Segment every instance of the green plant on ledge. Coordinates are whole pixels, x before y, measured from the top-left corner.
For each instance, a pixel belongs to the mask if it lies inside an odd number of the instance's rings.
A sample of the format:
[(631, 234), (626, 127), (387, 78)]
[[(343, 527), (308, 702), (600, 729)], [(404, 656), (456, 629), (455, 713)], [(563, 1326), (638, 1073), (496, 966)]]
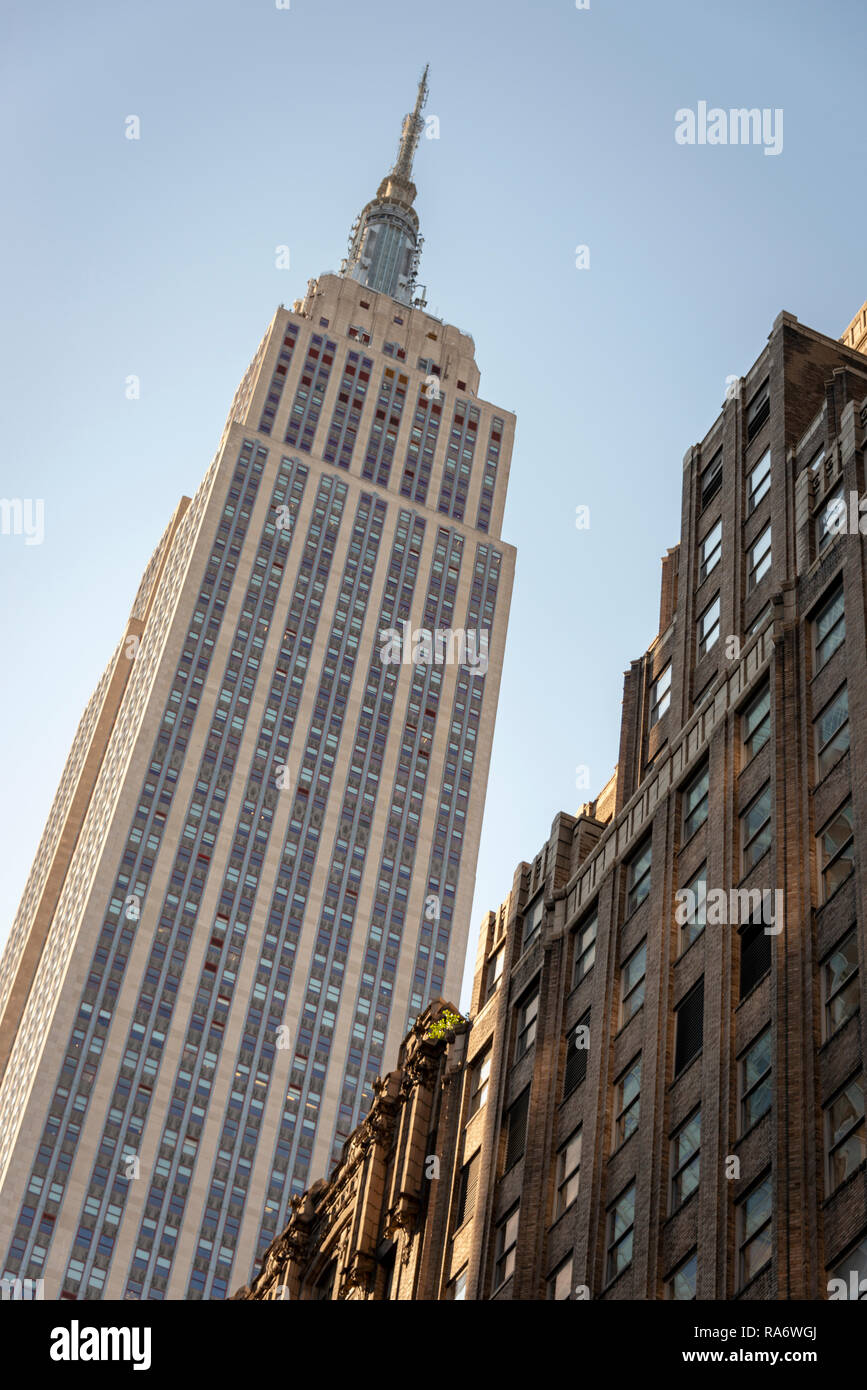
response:
[(461, 1015), (455, 1013), (450, 1010), (446, 1010), (435, 1023), (431, 1025), (425, 1036), (425, 1040), (442, 1040), (447, 1033), (466, 1021)]

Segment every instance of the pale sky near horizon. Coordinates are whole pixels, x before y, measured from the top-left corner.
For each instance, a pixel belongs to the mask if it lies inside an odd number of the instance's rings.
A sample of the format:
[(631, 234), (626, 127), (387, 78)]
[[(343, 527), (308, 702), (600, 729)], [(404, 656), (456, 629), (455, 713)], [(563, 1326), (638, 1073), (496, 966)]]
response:
[[(0, 941), (6, 939), (78, 719), (122, 631), (143, 569), (181, 494), (192, 494), (214, 454), (233, 394), (275, 308), (302, 295), (308, 278), (339, 267), (352, 221), (389, 167), (425, 61), (440, 138), (421, 141), (415, 168), (429, 310), (474, 335), (484, 397), (517, 413), (517, 433), (503, 535), (519, 552), (468, 953), (471, 972), (480, 919), (508, 893), (517, 863), (538, 853), (556, 813), (586, 800), (575, 767), (587, 764), (594, 792), (608, 780), (617, 756), (623, 672), (656, 635), (660, 556), (679, 539), (682, 456), (720, 412), (727, 375), (747, 372), (781, 310), (838, 337), (865, 298), (864, 0), (591, 1), (587, 11), (568, 0), (368, 1), (189, 0), (37, 5), (8, 0), (3, 13), (2, 135), (9, 201), (0, 232), (4, 321), (0, 344), (1, 496), (45, 500), (44, 543), (0, 534), (4, 679), (0, 685)], [(710, 107), (783, 111), (780, 153), (768, 157), (760, 145), (678, 144), (675, 112)], [(290, 269), (275, 268), (275, 246), (290, 246)], [(124, 120), (140, 117), (141, 140), (125, 139)], [(590, 529), (575, 529), (576, 506), (590, 506)], [(125, 399), (129, 374), (141, 378), (141, 399)], [(577, 246), (589, 247), (589, 268), (576, 269)]]

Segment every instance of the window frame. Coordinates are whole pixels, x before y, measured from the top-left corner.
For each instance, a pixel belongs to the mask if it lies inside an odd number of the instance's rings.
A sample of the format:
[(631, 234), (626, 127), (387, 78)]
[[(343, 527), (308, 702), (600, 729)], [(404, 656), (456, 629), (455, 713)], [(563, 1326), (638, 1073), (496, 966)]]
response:
[[(579, 1124), (557, 1150), (557, 1162), (555, 1182), (554, 1221), (556, 1221), (576, 1202), (580, 1186), (580, 1176), (583, 1148), (583, 1125)], [(577, 1139), (578, 1154), (577, 1161), (568, 1169), (570, 1149)], [(574, 1179), (575, 1185), (574, 1193), (571, 1197), (567, 1194)]]
[[(647, 937), (645, 937), (625, 959), (620, 968), (620, 1015), (619, 1028), (624, 1027), (637, 1013), (644, 1003), (644, 988), (646, 980), (647, 962)], [(642, 956), (642, 970), (640, 976), (626, 989), (628, 967), (640, 956)], [(633, 997), (640, 988), (640, 998), (634, 1006), (630, 1005), (627, 1012), (627, 1001)]]
[[(673, 1065), (674, 1066), (673, 1079), (679, 1078), (702, 1051), (704, 1042), (704, 1022), (705, 1002), (704, 975), (703, 973), (684, 995), (675, 1007), (675, 1041)], [(701, 1003), (698, 1026), (700, 1034), (698, 1046), (686, 1057), (681, 1059), (678, 1065), (682, 1020), (685, 1016), (683, 1012), (685, 1006), (692, 1004), (699, 995)]]
[(699, 476), (699, 513), (703, 512), (721, 488), (723, 476), (723, 449), (721, 446), (701, 470)]
[[(568, 1255), (561, 1261), (553, 1272), (546, 1279), (546, 1301), (566, 1301), (572, 1298), (572, 1284), (574, 1265), (574, 1251), (570, 1251)], [(567, 1268), (569, 1273), (568, 1282), (568, 1293), (558, 1298), (556, 1290), (558, 1282)]]
[[(682, 885), (678, 891), (689, 891), (695, 893), (697, 901), (695, 920), (679, 923), (679, 942), (678, 959), (702, 933), (706, 927), (707, 871), (707, 861), (705, 859), (686, 884)], [(700, 883), (704, 885), (704, 892), (700, 893), (696, 886)], [(704, 920), (700, 921), (699, 914), (704, 914)]]
[[(739, 814), (739, 825), (741, 844), (741, 870), (743, 878), (751, 872), (773, 845), (773, 797), (770, 778), (752, 798), (748, 804)], [(768, 800), (768, 813), (757, 829), (746, 835), (747, 818), (767, 794)], [(761, 852), (751, 857), (753, 848), (769, 826), (768, 840)]]
[(663, 668), (658, 677), (651, 683), (650, 694), (649, 729), (653, 729), (670, 707), (672, 672), (672, 663), (670, 659)]
[[(771, 450), (769, 445), (760, 458), (749, 471), (747, 477), (747, 517), (751, 516), (770, 489), (771, 483)], [(761, 468), (761, 474), (756, 477)]]
[[(813, 720), (815, 756), (815, 770), (817, 782), (822, 780), (849, 751), (851, 745), (850, 732), (850, 716), (848, 702), (848, 682), (844, 681), (833, 696), (829, 699)], [(845, 703), (845, 718), (821, 744), (820, 726), (822, 721), (833, 709), (842, 696)], [(846, 746), (823, 766), (822, 757), (844, 729), (846, 733)]]
[[(614, 1081), (614, 1117), (612, 1143), (612, 1152), (615, 1152), (637, 1132), (640, 1116), (642, 1053), (638, 1053)], [(627, 1099), (626, 1085), (637, 1074), (636, 1090)]]
[[(863, 1070), (852, 1073), (823, 1107), (825, 1134), (826, 1172), (826, 1197), (830, 1197), (846, 1183), (864, 1162), (867, 1157), (867, 1120), (865, 1116), (865, 1074)], [(835, 1132), (832, 1128), (831, 1112), (834, 1106), (844, 1098), (852, 1086), (859, 1088), (861, 1099), (861, 1110), (849, 1124)], [(834, 1156), (860, 1132), (861, 1157), (849, 1170), (835, 1180), (834, 1173)]]
[[(606, 1286), (626, 1270), (632, 1262), (634, 1253), (635, 1204), (636, 1190), (636, 1181), (634, 1177), (607, 1209), (606, 1218)], [(620, 1204), (631, 1197), (631, 1210), (629, 1222), (619, 1235), (617, 1229), (617, 1217)], [(617, 1257), (617, 1252), (629, 1239), (629, 1257), (623, 1264), (612, 1270), (612, 1259)]]
[[(523, 1058), (535, 1044), (538, 1019), (538, 1012), (540, 992), (540, 982), (537, 978), (516, 1005), (516, 1026), (515, 1045), (513, 1057), (513, 1065)], [(527, 1008), (535, 1002), (535, 1011), (531, 1018), (524, 1018)], [(532, 1037), (526, 1042), (521, 1042), (532, 1027)]]
[(493, 1055), (492, 1047), (488, 1046), (479, 1058), (475, 1059), (470, 1069), (470, 1088), (468, 1102), (468, 1120), (472, 1119), (486, 1105), (492, 1067)]
[[(698, 1271), (697, 1260), (698, 1251), (696, 1247), (678, 1264), (666, 1280), (666, 1300), (671, 1301), (692, 1301), (696, 1300), (697, 1275)], [(693, 1292), (690, 1299), (677, 1299), (673, 1291), (675, 1281), (691, 1263), (695, 1268), (695, 1274), (693, 1282)]]
[[(494, 1289), (498, 1289), (510, 1279), (514, 1273), (520, 1210), (520, 1202), (516, 1202), (496, 1225), (494, 1260)], [(514, 1238), (506, 1245), (508, 1226), (514, 1217), (515, 1221)], [(511, 1255), (511, 1266), (504, 1273), (500, 1273), (500, 1267), (504, 1262), (508, 1264)]]
[[(823, 1041), (827, 1041), (833, 1036), (860, 1011), (860, 954), (858, 948), (858, 927), (852, 926), (823, 959), (820, 966), (822, 997), (822, 1017)], [(849, 943), (854, 943), (855, 953), (855, 964), (839, 983), (833, 983), (833, 975), (829, 981), (830, 964), (838, 954), (842, 953)], [(831, 1012), (832, 1007), (855, 982), (856, 1004), (838, 1023), (832, 1025)]]
[[(855, 867), (854, 846), (854, 814), (853, 799), (851, 791), (838, 808), (826, 821), (816, 836), (818, 855), (820, 902), (822, 905), (830, 899), (854, 872)], [(850, 833), (838, 848), (825, 860), (824, 856), (823, 841), (833, 823), (849, 812)], [(832, 867), (841, 863), (847, 851), (851, 851), (851, 868), (829, 889), (827, 876)]]
[[(709, 810), (709, 761), (706, 757), (701, 766), (682, 787), (681, 797), (683, 820), (683, 842), (685, 843), (707, 822)], [(704, 786), (702, 795), (691, 805), (690, 798), (703, 782)], [(694, 817), (701, 812), (702, 805), (704, 814), (696, 823)]]
[(828, 546), (843, 530), (831, 530), (827, 527), (832, 507), (837, 515), (846, 518), (846, 501), (844, 483), (842, 475), (832, 489), (827, 492), (813, 512), (814, 554), (816, 559), (822, 555)]
[[(740, 1139), (771, 1111), (773, 1104), (773, 1038), (771, 1026), (768, 1022), (743, 1051), (738, 1059), (738, 1084), (739, 1096), (738, 1113), (739, 1117), (738, 1136)], [(751, 1055), (763, 1041), (767, 1037), (768, 1041), (768, 1066), (754, 1081), (747, 1085), (747, 1063)], [(751, 1098), (767, 1080), (769, 1081), (767, 1106), (757, 1115), (748, 1115), (747, 1110)]]
[[(576, 988), (591, 971), (595, 963), (595, 955), (598, 936), (598, 903), (591, 910), (576, 926), (573, 930), (573, 952), (572, 989)], [(579, 967), (591, 951), (593, 957), (587, 965), (579, 971)], [(592, 928), (592, 938), (584, 945), (584, 939), (585, 935)]]
[[(739, 1277), (738, 1290), (742, 1289), (773, 1262), (773, 1245), (767, 1259), (747, 1274), (745, 1255), (748, 1249), (768, 1229), (773, 1230), (773, 1182), (772, 1173), (769, 1168), (750, 1189), (738, 1200), (738, 1273)], [(766, 1187), (768, 1188), (767, 1217), (753, 1230), (748, 1230), (748, 1204)]]
[(544, 916), (544, 908), (545, 892), (543, 888), (529, 901), (522, 914), (521, 952), (522, 956), (540, 935)]
[[(715, 569), (721, 560), (723, 527), (722, 516), (712, 525), (699, 543), (698, 550), (699, 565), (698, 578), (698, 585), (702, 584)], [(708, 544), (713, 542), (708, 550)]]
[[(652, 836), (648, 836), (629, 858), (626, 865), (626, 917), (631, 916), (650, 895), (653, 859), (652, 848)], [(647, 854), (647, 866), (636, 876), (637, 867)]]
[[(671, 1139), (670, 1215), (675, 1212), (697, 1191), (700, 1179), (701, 1135), (701, 1104), (699, 1104), (673, 1132)], [(685, 1159), (679, 1161), (678, 1146), (679, 1137), (697, 1120), (698, 1122), (698, 1141)], [(693, 1187), (686, 1193), (679, 1192), (679, 1181), (693, 1165), (697, 1165), (698, 1170)]]
[[(719, 640), (721, 621), (721, 591), (717, 591), (716, 595), (706, 606), (699, 615), (696, 621), (697, 633), (697, 647), (696, 664), (713, 650)], [(707, 620), (715, 608), (717, 612), (712, 623), (708, 627)], [(708, 640), (714, 632), (713, 640)]]
[[(771, 739), (771, 702), (770, 681), (768, 677), (743, 705), (740, 715), (741, 744), (744, 755), (744, 766), (753, 760)], [(754, 727), (748, 729), (748, 721), (760, 705), (767, 701), (767, 708)], [(756, 737), (761, 733), (765, 734), (757, 747), (753, 746)]]
[[(505, 942), (488, 957), (486, 968), (485, 995), (484, 1004), (488, 1003), (498, 991), (503, 977), (505, 961)], [(495, 973), (491, 974), (492, 967)]]
[[(831, 658), (844, 642), (846, 637), (846, 617), (845, 594), (842, 580), (838, 580), (832, 587), (816, 609), (810, 623), (812, 637), (813, 671), (814, 678), (827, 665)], [(840, 607), (839, 613), (825, 633), (819, 637), (819, 624), (839, 601)], [(831, 638), (839, 629), (841, 634), (828, 652), (823, 656), (822, 652)]]
[[(772, 523), (769, 521), (747, 550), (746, 560), (747, 564), (747, 595), (751, 596), (771, 570), (772, 564)], [(765, 541), (764, 549), (759, 550)]]

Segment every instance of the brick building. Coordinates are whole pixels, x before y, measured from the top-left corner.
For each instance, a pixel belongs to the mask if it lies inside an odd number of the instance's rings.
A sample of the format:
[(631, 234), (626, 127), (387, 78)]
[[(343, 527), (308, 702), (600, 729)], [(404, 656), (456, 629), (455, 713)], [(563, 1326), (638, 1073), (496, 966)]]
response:
[[(823, 1299), (845, 1282), (849, 1297), (867, 1297), (867, 1148), (864, 1107), (867, 952), (864, 845), (867, 822), (867, 638), (865, 631), (867, 360), (854, 346), (854, 329), (836, 341), (781, 313), (757, 362), (730, 388), (720, 416), (684, 459), (681, 540), (663, 559), (659, 633), (626, 674), (617, 772), (593, 803), (555, 819), (547, 845), (516, 871), (510, 895), (481, 926), (469, 1028), (449, 1042), (424, 1043), (427, 1015), (417, 1024), (365, 1124), (347, 1143), (341, 1168), (300, 1204), (249, 1297), (326, 1296), (497, 1299)], [(322, 1224), (339, 1259), (325, 1291), (315, 1268)], [(384, 1124), (380, 1170), (351, 1164)], [(354, 1263), (364, 1211), (367, 1272), (354, 1281)], [(439, 1176), (420, 1177), (420, 1159), (439, 1158)], [(424, 1082), (408, 1079), (427, 1048)]]

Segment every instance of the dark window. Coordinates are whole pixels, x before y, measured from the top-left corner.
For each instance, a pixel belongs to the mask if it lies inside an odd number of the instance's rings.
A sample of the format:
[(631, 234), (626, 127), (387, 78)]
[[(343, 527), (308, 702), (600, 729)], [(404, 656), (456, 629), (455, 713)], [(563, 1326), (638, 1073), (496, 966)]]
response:
[(528, 1086), (509, 1108), (507, 1114), (508, 1133), (505, 1166), (506, 1172), (523, 1156), (525, 1148), (530, 1090)]
[(766, 380), (753, 397), (747, 409), (747, 442), (752, 441), (769, 418), (770, 412), (770, 401), (769, 382)]
[(701, 1049), (703, 1040), (704, 983), (703, 977), (676, 1009), (675, 1075), (679, 1074)]
[(705, 508), (719, 489), (722, 481), (722, 473), (723, 457), (721, 449), (703, 470), (701, 474), (700, 484), (701, 488), (701, 508)]
[(564, 1082), (564, 1099), (586, 1078), (589, 1050), (589, 1024), (590, 1016), (589, 1011), (567, 1035), (566, 1043), (567, 1049)]
[(740, 929), (740, 999), (745, 996), (771, 968), (771, 938), (760, 921), (757, 925), (751, 922)]
[(472, 1214), (474, 1206), (480, 1171), (480, 1153), (477, 1152), (469, 1161), (462, 1166), (459, 1178), (458, 1194), (456, 1212), (456, 1227), (460, 1227)]

